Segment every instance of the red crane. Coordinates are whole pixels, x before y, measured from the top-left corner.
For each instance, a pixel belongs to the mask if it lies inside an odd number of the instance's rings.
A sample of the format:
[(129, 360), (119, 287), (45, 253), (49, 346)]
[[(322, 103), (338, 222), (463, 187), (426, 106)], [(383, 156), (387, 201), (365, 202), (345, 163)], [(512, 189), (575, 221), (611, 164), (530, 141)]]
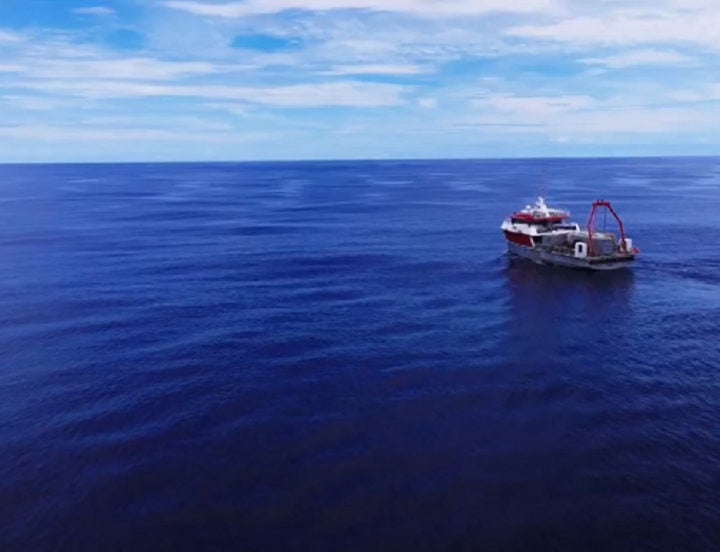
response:
[(621, 241), (620, 242), (621, 251), (628, 253), (623, 224), (622, 221), (611, 205), (609, 201), (603, 200), (597, 200), (592, 203), (592, 207), (587, 224), (588, 238), (588, 245), (590, 256), (594, 256), (594, 249), (592, 233), (599, 206), (607, 208), (616, 220), (619, 228)]

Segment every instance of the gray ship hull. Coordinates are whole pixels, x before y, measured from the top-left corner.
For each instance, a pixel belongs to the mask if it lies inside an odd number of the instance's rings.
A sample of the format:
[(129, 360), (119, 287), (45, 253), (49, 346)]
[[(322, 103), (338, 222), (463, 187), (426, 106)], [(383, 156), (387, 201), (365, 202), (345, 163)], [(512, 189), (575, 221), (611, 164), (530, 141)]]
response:
[(600, 271), (601, 270), (615, 270), (627, 268), (634, 259), (633, 255), (610, 257), (580, 258), (574, 256), (574, 255), (561, 253), (540, 248), (534, 248), (521, 245), (512, 242), (508, 242), (508, 248), (510, 253), (529, 259), (539, 264), (548, 264), (566, 267)]

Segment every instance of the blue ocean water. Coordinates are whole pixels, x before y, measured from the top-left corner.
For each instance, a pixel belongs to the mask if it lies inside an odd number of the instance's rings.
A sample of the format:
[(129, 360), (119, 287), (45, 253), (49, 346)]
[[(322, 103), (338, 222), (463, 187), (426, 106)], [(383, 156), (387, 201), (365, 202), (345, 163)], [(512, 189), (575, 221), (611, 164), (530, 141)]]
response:
[[(707, 550), (720, 548), (720, 245), (720, 158), (646, 159), (0, 166), (0, 290), (0, 550), (639, 550)], [(507, 213), (532, 201), (539, 191), (583, 223), (593, 198), (612, 199), (641, 255), (631, 271), (596, 275), (508, 259), (499, 225)]]

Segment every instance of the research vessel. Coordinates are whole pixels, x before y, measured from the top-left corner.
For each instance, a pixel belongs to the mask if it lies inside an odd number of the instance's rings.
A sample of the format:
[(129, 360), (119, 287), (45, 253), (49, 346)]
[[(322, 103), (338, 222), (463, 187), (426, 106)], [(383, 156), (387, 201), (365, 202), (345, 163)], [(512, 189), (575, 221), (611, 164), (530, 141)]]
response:
[[(585, 228), (574, 222), (569, 222), (570, 214), (567, 210), (547, 206), (543, 198), (539, 197), (535, 203), (513, 213), (502, 223), (501, 228), (504, 233), (510, 253), (527, 258), (539, 263), (594, 270), (613, 270), (628, 267), (634, 260), (639, 251), (625, 234), (623, 223), (609, 201), (597, 200), (592, 203), (590, 214)], [(597, 229), (600, 212), (604, 212), (603, 222), (607, 223), (608, 212), (616, 222), (619, 233), (607, 231), (605, 223), (602, 230)]]

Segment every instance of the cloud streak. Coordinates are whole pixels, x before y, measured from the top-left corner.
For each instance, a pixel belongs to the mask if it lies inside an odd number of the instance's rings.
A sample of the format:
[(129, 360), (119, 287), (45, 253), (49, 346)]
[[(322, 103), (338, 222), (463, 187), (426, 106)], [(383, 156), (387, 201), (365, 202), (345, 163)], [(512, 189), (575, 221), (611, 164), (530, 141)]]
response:
[(393, 76), (410, 75), (418, 75), (433, 72), (430, 68), (420, 66), (412, 64), (399, 64), (393, 65), (389, 64), (385, 65), (381, 64), (359, 64), (357, 65), (348, 65), (335, 67), (323, 73), (329, 75), (336, 75), (340, 76), (351, 75), (389, 75)]
[(14, 71), (39, 79), (61, 79), (74, 80), (97, 79), (142, 81), (147, 80), (171, 80), (183, 77), (216, 73), (233, 68), (223, 67), (209, 62), (189, 61), (165, 61), (149, 58), (106, 58), (100, 59), (84, 59), (64, 58), (35, 60), (22, 66), (13, 65)]
[(552, 0), (524, 0), (520, 2), (509, 2), (502, 0), (432, 0), (428, 1), (412, 0), (395, 0), (391, 1), (375, 0), (249, 0), (241, 2), (210, 3), (191, 0), (169, 0), (164, 3), (168, 7), (198, 15), (225, 18), (237, 18), (257, 14), (272, 14), (287, 10), (323, 11), (336, 10), (366, 10), (407, 13), (419, 16), (433, 16), (437, 15), (452, 16), (477, 15), (495, 12), (520, 13), (546, 12), (552, 8)]
[(697, 44), (714, 49), (719, 49), (718, 32), (720, 25), (720, 14), (715, 12), (689, 11), (678, 11), (669, 12), (646, 12), (632, 11), (616, 13), (611, 12), (595, 17), (583, 16), (566, 18), (556, 23), (519, 25), (506, 30), (504, 34), (529, 39), (538, 39), (546, 41), (572, 43), (586, 45), (627, 45), (673, 43)]
[(77, 8), (73, 9), (73, 13), (82, 15), (105, 16), (114, 15), (116, 11), (108, 7), (102, 6), (93, 6), (91, 7), (85, 7)]
[(595, 65), (601, 65), (609, 68), (618, 69), (647, 65), (694, 65), (697, 61), (693, 58), (674, 51), (664, 51), (652, 49), (644, 49), (642, 50), (633, 50), (614, 55), (604, 57), (580, 59), (580, 62)]
[(12, 43), (19, 42), (23, 39), (17, 34), (6, 30), (0, 29), (0, 43)]
[(404, 104), (403, 94), (409, 91), (408, 87), (394, 84), (347, 81), (343, 81), (270, 87), (247, 87), (224, 85), (189, 85), (140, 83), (128, 81), (93, 80), (78, 81), (62, 80), (44, 80), (20, 82), (19, 86), (48, 93), (96, 99), (123, 98), (194, 98), (204, 100), (228, 100), (248, 102), (286, 108), (357, 107), (380, 107), (399, 106)]

